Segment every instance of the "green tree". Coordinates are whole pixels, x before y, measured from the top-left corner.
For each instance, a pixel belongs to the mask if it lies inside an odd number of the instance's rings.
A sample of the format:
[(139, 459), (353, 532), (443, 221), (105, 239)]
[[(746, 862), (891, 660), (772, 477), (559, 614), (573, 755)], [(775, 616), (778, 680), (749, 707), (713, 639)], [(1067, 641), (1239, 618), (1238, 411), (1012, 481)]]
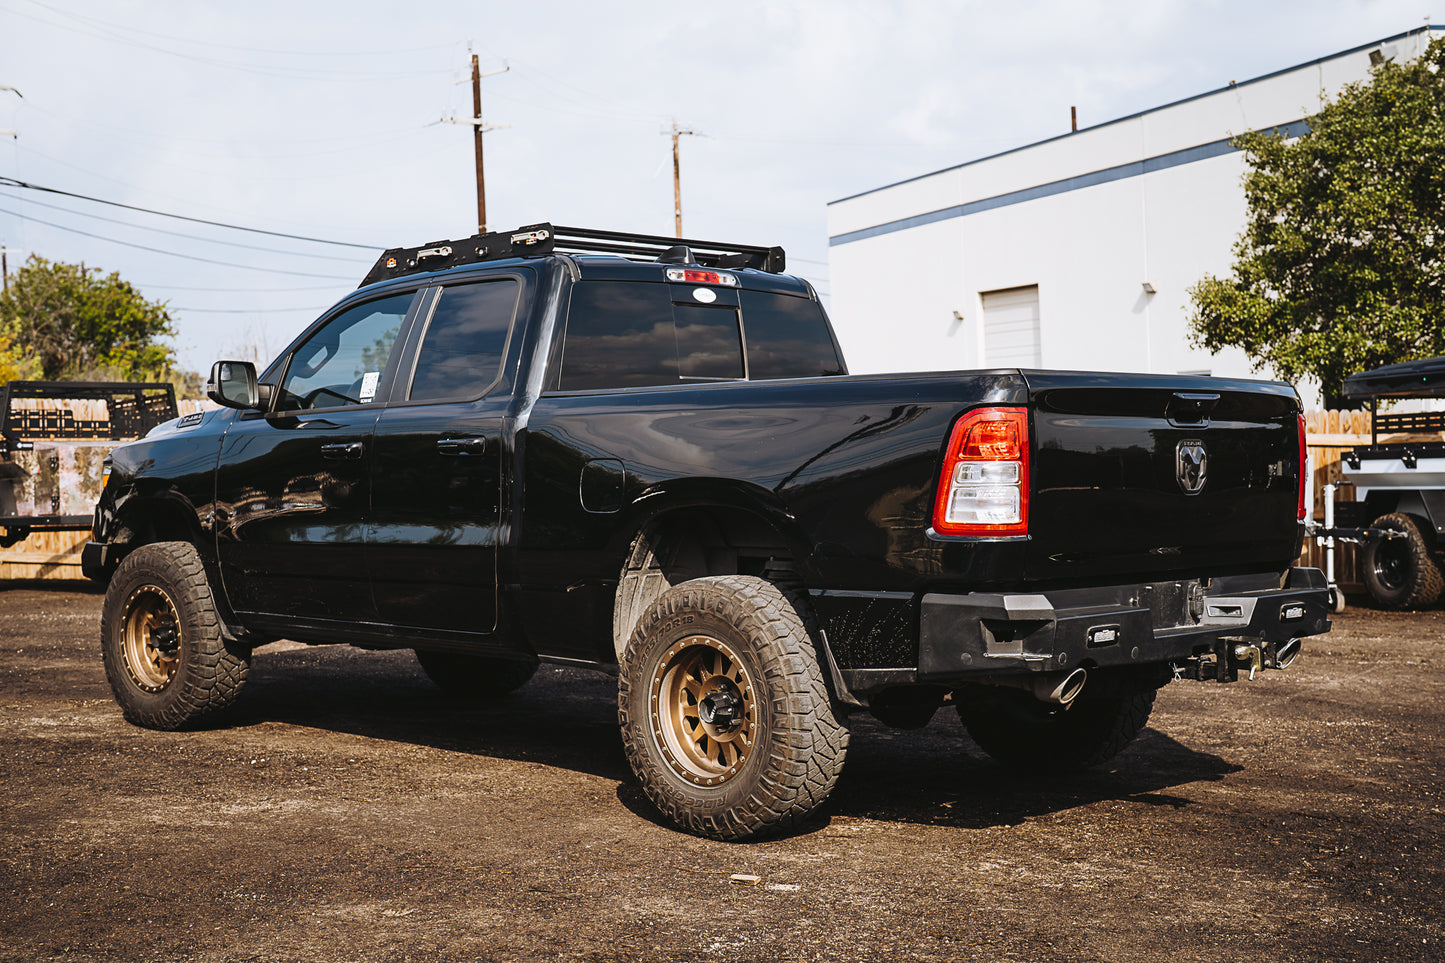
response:
[(1267, 368), (1284, 381), (1316, 377), (1327, 405), (1338, 408), (1343, 376), (1392, 362), (1445, 355), (1445, 167), (1445, 43), (1437, 39), (1415, 62), (1381, 64), (1368, 82), (1353, 83), (1309, 121), (1309, 131), (1292, 141), (1279, 132), (1253, 132), (1235, 139), (1251, 168), (1243, 181), (1248, 205), (1247, 226), (1234, 247), (1235, 261), (1230, 279), (1207, 276), (1192, 288), (1191, 342), (1212, 351), (1238, 346), (1248, 352), (1257, 370)]
[(12, 349), (31, 362), (37, 376), (53, 380), (96, 378), (127, 380), (166, 380), (175, 364), (173, 349), (162, 340), (174, 334), (171, 319), (163, 302), (150, 302), (115, 273), (102, 277), (98, 269), (47, 260), (33, 254), (11, 279), (8, 292), (0, 296), (0, 333), (7, 336)]

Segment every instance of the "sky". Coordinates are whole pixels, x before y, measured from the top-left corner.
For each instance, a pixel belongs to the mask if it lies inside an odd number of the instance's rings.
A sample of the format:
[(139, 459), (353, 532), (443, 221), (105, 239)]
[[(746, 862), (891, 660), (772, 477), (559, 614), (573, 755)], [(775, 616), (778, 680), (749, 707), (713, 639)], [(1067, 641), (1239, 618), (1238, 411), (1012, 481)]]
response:
[[(0, 89), (0, 148), (0, 176), (101, 201), (0, 184), (0, 237), (12, 274), (29, 254), (115, 272), (171, 311), (181, 366), (203, 372), (219, 357), (272, 358), (328, 306), (355, 288), (382, 249), (469, 236), (477, 230), (474, 156), (471, 120), (470, 55), (479, 57), (483, 92), (488, 227), (496, 231), (536, 222), (671, 235), (674, 229), (670, 126), (696, 132), (680, 138), (684, 236), (786, 247), (790, 267), (829, 298), (826, 204), (832, 200), (1066, 132), (1075, 106), (1081, 129), (1445, 19), (1420, 0), (1015, 0), (1009, 3), (935, 0), (735, 0), (729, 3), (486, 0), (401, 4), (354, 0), (249, 0), (244, 4), (167, 0), (0, 0)], [(243, 231), (122, 208), (116, 204), (252, 229)]]

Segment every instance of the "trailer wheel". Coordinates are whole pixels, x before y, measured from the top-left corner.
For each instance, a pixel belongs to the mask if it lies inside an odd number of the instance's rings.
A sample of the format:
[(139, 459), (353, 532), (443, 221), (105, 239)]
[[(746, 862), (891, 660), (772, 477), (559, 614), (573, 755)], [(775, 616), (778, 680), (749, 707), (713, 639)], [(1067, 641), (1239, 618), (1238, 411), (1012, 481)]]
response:
[(426, 675), (448, 696), (464, 701), (481, 701), (504, 696), (520, 688), (530, 680), (538, 668), (538, 662), (485, 657), (445, 652), (416, 650), (416, 657)]
[(1403, 513), (1392, 513), (1376, 519), (1370, 527), (1404, 533), (1404, 538), (1375, 538), (1367, 540), (1363, 548), (1361, 565), (1365, 584), (1370, 594), (1381, 607), (1392, 610), (1428, 607), (1436, 603), (1445, 587), (1445, 580), (1431, 554), (1431, 549), (1415, 518)]
[(731, 575), (693, 579), (666, 591), (645, 610), (625, 650), (619, 685), (619, 718), (626, 756), (649, 798), (666, 817), (688, 831), (720, 840), (740, 840), (790, 829), (811, 814), (830, 794), (843, 767), (850, 733), (836, 719), (814, 648), (805, 603), (774, 583), (755, 577)]
[(150, 729), (175, 730), (210, 720), (233, 704), (246, 680), (250, 665), (250, 648), (224, 638), (205, 570), (194, 546), (185, 542), (160, 542), (138, 547), (121, 562), (107, 588), (101, 619), (102, 658), (111, 689), (127, 720)]
[(979, 685), (956, 693), (959, 714), (970, 736), (983, 751), (999, 763), (1014, 770), (1038, 774), (1060, 774), (1102, 764), (1126, 748), (1146, 725), (1156, 697), (1156, 689), (1092, 696), (1086, 691), (1067, 707), (1040, 701), (1027, 691)]

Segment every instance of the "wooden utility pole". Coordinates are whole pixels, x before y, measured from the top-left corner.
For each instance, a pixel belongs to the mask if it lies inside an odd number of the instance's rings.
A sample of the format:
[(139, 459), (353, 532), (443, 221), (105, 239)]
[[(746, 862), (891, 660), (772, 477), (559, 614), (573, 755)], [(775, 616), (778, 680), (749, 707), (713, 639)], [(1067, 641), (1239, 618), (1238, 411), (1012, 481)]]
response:
[(473, 99), (473, 121), (477, 191), (478, 233), (485, 233), (487, 220), (485, 194), (483, 138), (486, 131), (497, 128), (484, 125), (482, 120), (481, 89), (480, 81), (484, 77), (507, 72), (510, 68), (505, 65), (501, 68), (484, 74), (480, 72), (478, 55), (471, 55), (471, 76)]
[(674, 182), (675, 216), (675, 237), (682, 238), (682, 210), (680, 188), (680, 163), (679, 140), (680, 135), (696, 135), (695, 131), (679, 129), (674, 118), (671, 128)]

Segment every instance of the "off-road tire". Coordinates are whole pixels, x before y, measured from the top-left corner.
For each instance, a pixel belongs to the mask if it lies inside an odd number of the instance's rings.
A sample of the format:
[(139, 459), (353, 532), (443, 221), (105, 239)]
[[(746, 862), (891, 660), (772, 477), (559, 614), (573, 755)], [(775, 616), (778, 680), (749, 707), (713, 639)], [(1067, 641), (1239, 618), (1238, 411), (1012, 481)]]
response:
[(1041, 701), (1028, 691), (984, 686), (972, 686), (956, 694), (959, 715), (973, 741), (996, 762), (1016, 771), (1052, 776), (1106, 763), (1127, 747), (1147, 723), (1157, 693), (1155, 689), (1090, 696), (1087, 689), (1067, 707)]
[(102, 660), (113, 694), (127, 721), (152, 729), (175, 730), (213, 721), (235, 703), (249, 672), (251, 653), (247, 645), (224, 638), (210, 585), (195, 547), (185, 542), (159, 542), (138, 547), (119, 564), (109, 584), (103, 606), (101, 625)]
[(689, 832), (716, 839), (735, 841), (786, 831), (800, 824), (828, 798), (843, 767), (850, 733), (836, 718), (816, 654), (806, 600), (778, 585), (757, 577), (730, 575), (693, 579), (667, 590), (644, 611), (625, 649), (619, 684), (619, 720), (626, 755), (647, 796), (668, 819)]
[(416, 650), (416, 657), (426, 675), (449, 697), (464, 701), (483, 701), (502, 697), (520, 688), (530, 680), (538, 668), (538, 662), (485, 657), (446, 652)]
[(1366, 587), (1379, 606), (1390, 610), (1425, 608), (1436, 603), (1445, 589), (1445, 579), (1431, 554), (1431, 548), (1415, 517), (1402, 513), (1392, 513), (1376, 519), (1370, 527), (1405, 533), (1405, 539), (1372, 538), (1366, 541), (1361, 554), (1361, 569)]

